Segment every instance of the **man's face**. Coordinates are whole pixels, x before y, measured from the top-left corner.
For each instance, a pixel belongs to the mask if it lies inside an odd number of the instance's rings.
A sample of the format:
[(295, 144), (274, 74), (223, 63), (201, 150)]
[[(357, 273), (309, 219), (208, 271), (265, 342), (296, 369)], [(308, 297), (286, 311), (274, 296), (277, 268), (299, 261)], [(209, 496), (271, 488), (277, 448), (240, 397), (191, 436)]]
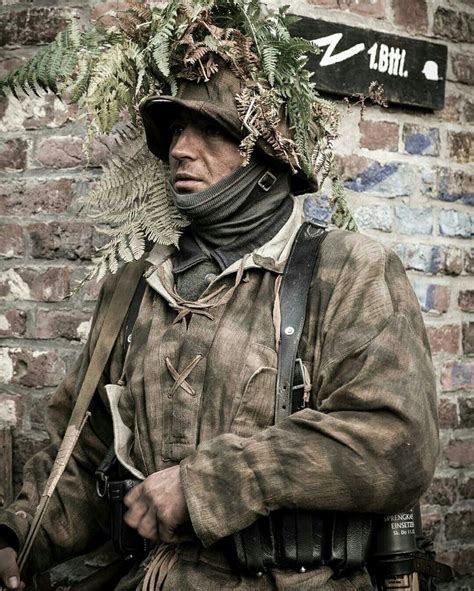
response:
[(237, 143), (220, 128), (209, 119), (190, 112), (183, 111), (178, 113), (171, 127), (172, 138), (169, 150), (169, 161), (172, 181), (174, 189), (178, 192), (196, 192), (204, 190), (235, 170), (242, 164), (242, 160)]

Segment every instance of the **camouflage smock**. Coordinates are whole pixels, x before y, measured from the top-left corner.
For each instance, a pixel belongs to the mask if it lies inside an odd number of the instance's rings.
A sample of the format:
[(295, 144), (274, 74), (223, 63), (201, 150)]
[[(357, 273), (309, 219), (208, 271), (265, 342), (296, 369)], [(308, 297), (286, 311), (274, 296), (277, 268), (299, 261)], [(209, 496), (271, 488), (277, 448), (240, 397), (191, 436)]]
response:
[[(183, 544), (177, 548), (178, 560), (166, 575), (164, 590), (211, 589), (371, 589), (368, 576), (360, 570), (347, 579), (334, 580), (328, 567), (302, 573), (275, 571), (256, 580), (233, 573), (217, 542), (272, 510), (285, 507), (328, 510), (390, 513), (411, 506), (428, 487), (434, 471), (438, 449), (435, 384), (429, 349), (418, 303), (398, 257), (383, 245), (361, 234), (332, 229), (322, 245), (320, 263), (311, 286), (301, 350), (310, 385), (309, 406), (273, 427), (273, 418), (279, 325), (278, 289), (284, 264), (303, 216), (301, 204), (297, 201), (289, 221), (270, 242), (231, 266), (211, 283), (196, 304), (182, 301), (174, 290), (170, 248), (155, 248), (150, 255), (146, 289), (125, 364), (121, 340), (116, 345), (91, 408), (92, 414), (49, 508), (30, 560), (31, 571), (43, 570), (73, 554), (85, 552), (108, 538), (110, 508), (95, 493), (94, 473), (112, 440), (112, 413), (115, 419), (115, 443), (118, 456), (141, 477), (179, 462), (192, 525), (200, 542)], [(118, 277), (107, 279), (98, 302), (89, 342), (51, 401), (48, 422), (52, 444), (27, 462), (24, 488), (15, 504), (1, 514), (0, 523), (12, 528), (22, 543), (65, 427)]]

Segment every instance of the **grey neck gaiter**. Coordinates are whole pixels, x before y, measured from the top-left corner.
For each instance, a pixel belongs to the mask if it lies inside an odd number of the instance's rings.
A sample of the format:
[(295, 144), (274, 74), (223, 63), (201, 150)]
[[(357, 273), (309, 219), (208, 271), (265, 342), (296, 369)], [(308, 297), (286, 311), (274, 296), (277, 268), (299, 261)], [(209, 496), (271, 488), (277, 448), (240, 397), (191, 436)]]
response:
[(171, 191), (174, 202), (179, 211), (190, 220), (193, 233), (199, 241), (211, 248), (215, 248), (228, 244), (241, 236), (250, 232), (268, 220), (277, 210), (289, 193), (289, 184), (288, 173), (284, 172), (273, 173), (277, 179), (272, 187), (266, 192), (259, 190), (257, 194), (253, 195), (259, 181), (268, 168), (253, 158), (247, 166), (239, 168), (203, 191), (194, 193), (178, 193), (171, 186)]

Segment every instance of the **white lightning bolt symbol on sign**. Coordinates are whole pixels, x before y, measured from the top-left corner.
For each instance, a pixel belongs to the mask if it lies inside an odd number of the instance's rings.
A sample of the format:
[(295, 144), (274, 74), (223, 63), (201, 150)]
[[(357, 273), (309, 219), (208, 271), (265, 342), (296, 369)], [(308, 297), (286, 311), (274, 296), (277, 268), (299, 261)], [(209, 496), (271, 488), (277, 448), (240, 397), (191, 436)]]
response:
[(318, 39), (312, 41), (312, 43), (320, 47), (328, 46), (321, 60), (319, 65), (323, 67), (328, 66), (343, 61), (352, 57), (365, 49), (365, 43), (360, 43), (348, 49), (333, 55), (333, 53), (337, 45), (343, 36), (343, 33), (334, 33), (334, 34)]

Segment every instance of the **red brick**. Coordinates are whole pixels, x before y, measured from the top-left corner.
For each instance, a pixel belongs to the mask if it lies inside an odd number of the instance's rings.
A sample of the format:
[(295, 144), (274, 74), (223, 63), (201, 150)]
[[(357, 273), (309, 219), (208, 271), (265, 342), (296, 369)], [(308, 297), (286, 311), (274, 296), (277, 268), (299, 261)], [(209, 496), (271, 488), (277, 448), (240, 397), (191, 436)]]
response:
[(23, 255), (23, 229), (21, 226), (14, 224), (4, 224), (0, 226), (0, 256), (7, 258), (20, 257)]
[(451, 40), (455, 42), (459, 42), (474, 43), (474, 15), (458, 12), (441, 7), (438, 7), (435, 13), (433, 28), (434, 35)]
[(71, 341), (75, 340), (78, 341), (84, 339), (84, 330), (91, 316), (89, 313), (70, 310), (38, 310), (36, 317), (36, 323), (34, 337), (40, 339), (45, 339), (64, 338)]
[(474, 467), (474, 441), (470, 440), (451, 440), (447, 446), (444, 453), (450, 467), (455, 468), (470, 468)]
[(439, 422), (440, 428), (447, 429), (452, 428), (456, 428), (459, 423), (457, 408), (456, 403), (450, 400), (446, 399), (441, 399), (438, 404), (438, 410)]
[(462, 332), (462, 341), (463, 351), (465, 355), (474, 355), (474, 322), (467, 322), (463, 323)]
[(469, 312), (474, 312), (474, 290), (463, 290), (459, 292), (458, 303), (459, 307), (462, 311)]
[(90, 260), (92, 253), (92, 228), (90, 224), (85, 224), (78, 222), (53, 222), (49, 223), (40, 223), (32, 224), (27, 227), (31, 242), (32, 257), (37, 258), (52, 259), (59, 258)]
[(460, 414), (460, 427), (468, 429), (474, 428), (474, 398), (468, 398), (459, 400)]
[(464, 270), (468, 273), (473, 274), (474, 272), (474, 248), (470, 248), (470, 249), (465, 251), (464, 264)]
[(432, 483), (429, 489), (422, 498), (422, 504), (438, 505), (445, 506), (451, 506), (456, 501), (457, 495), (457, 481), (453, 478), (435, 478)]
[(76, 137), (49, 137), (40, 141), (37, 150), (37, 158), (40, 163), (46, 167), (51, 168), (71, 168), (79, 166), (84, 166), (86, 163), (86, 156), (83, 150), (83, 139)]
[(39, 270), (34, 268), (23, 268), (9, 269), (8, 271), (0, 273), (0, 297), (11, 300), (12, 299), (44, 301), (62, 301), (70, 292), (69, 268), (65, 267), (51, 267), (43, 270)]
[[(437, 560), (443, 563), (450, 565), (454, 570), (455, 574), (460, 576), (467, 575), (472, 575), (472, 566), (474, 563), (474, 546), (471, 546), (460, 549), (446, 550), (443, 549), (437, 553)], [(467, 591), (468, 587), (462, 587), (458, 587), (459, 590), (463, 589)]]
[(89, 161), (84, 150), (84, 141), (81, 137), (59, 136), (57, 137), (49, 137), (42, 140), (37, 147), (36, 156), (40, 164), (48, 168), (71, 168), (88, 166), (99, 166), (108, 160), (111, 154), (109, 146), (113, 145), (114, 139), (108, 138), (93, 141)]
[(452, 55), (451, 60), (452, 69), (454, 77), (458, 82), (470, 85), (474, 85), (474, 56), (460, 53)]
[(460, 331), (459, 325), (451, 324), (453, 325), (435, 326), (431, 326), (427, 327), (427, 331), (432, 353), (434, 354), (439, 353), (457, 353), (459, 349)]
[(25, 140), (17, 138), (18, 139), (12, 139), (1, 142), (0, 147), (0, 169), (9, 170), (21, 170), (26, 168), (26, 164), (28, 144)]
[(413, 31), (422, 32), (426, 32), (428, 25), (428, 17), (427, 4), (426, 0), (412, 0), (408, 3), (407, 0), (393, 0), (392, 4), (393, 8), (395, 24), (400, 27)]
[(24, 336), (26, 329), (27, 314), (25, 311), (16, 309), (10, 309), (0, 313), (0, 337), (19, 337)]
[(399, 127), (397, 123), (382, 121), (372, 121), (362, 120), (359, 124), (359, 128), (361, 135), (360, 146), (372, 150), (380, 149), (394, 152), (398, 151)]
[(462, 540), (464, 539), (470, 541), (474, 538), (474, 513), (471, 511), (460, 511), (458, 512), (448, 513), (445, 518), (446, 538), (448, 540)]
[(474, 360), (466, 360), (464, 361), (453, 361), (448, 363), (443, 366), (441, 374), (441, 383), (443, 391), (468, 390), (474, 387)]
[(462, 163), (468, 163), (474, 161), (474, 134), (470, 132), (448, 132), (448, 145), (450, 157), (457, 162)]
[(13, 364), (13, 375), (11, 383), (27, 387), (33, 387), (38, 388), (46, 386), (56, 386), (65, 375), (66, 367), (64, 362), (55, 351), (36, 351), (25, 349), (10, 349), (9, 354)]
[(70, 179), (47, 180), (36, 179), (32, 180), (5, 182), (0, 183), (0, 215), (26, 215), (42, 213), (61, 213), (67, 210), (71, 203), (72, 199), (74, 181)]
[(29, 8), (25, 10), (12, 10), (0, 15), (0, 46), (9, 45), (32, 45), (49, 42), (53, 40), (58, 32), (64, 29), (66, 26), (70, 12), (66, 12), (62, 9), (57, 7), (39, 7), (37, 8)]

